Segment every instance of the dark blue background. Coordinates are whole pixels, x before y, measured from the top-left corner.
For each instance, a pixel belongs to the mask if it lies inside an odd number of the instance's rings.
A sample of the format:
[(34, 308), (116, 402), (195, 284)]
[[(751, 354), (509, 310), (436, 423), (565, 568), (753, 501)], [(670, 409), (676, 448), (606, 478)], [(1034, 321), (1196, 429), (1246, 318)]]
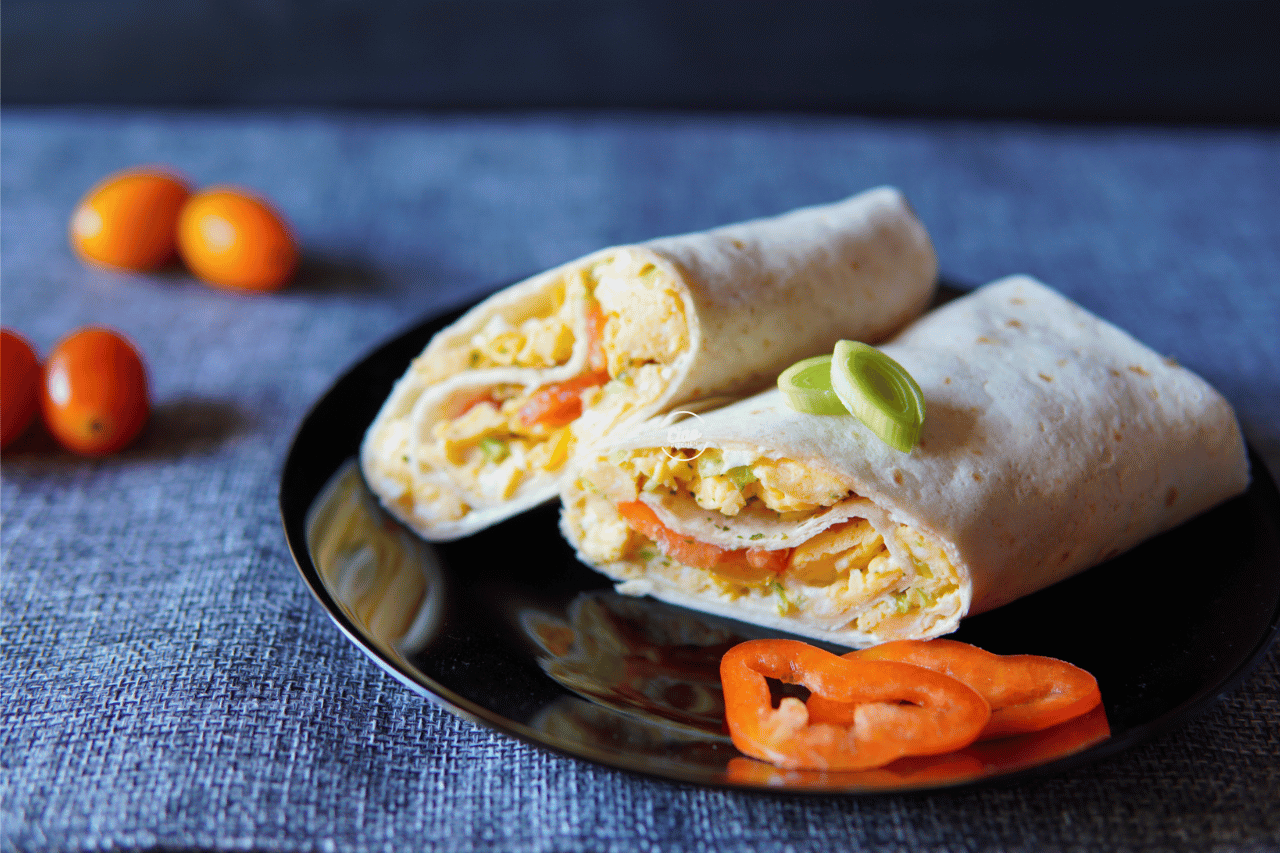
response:
[(2, 9), (3, 100), (9, 104), (97, 104), (187, 106), (317, 106), (452, 109), (501, 108), (597, 108), (791, 110), (905, 115), (1272, 124), (1280, 120), (1280, 4), (1263, 0), (1037, 3), (1018, 0), (894, 0), (890, 2), (687, 2), (683, 0), (376, 0), (173, 0), (6, 0)]

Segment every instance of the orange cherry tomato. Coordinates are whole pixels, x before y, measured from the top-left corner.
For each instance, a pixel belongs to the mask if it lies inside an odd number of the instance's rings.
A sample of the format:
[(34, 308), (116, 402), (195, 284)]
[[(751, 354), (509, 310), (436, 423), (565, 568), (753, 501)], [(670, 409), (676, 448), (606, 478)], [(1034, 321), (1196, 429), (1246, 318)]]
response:
[(51, 352), (46, 360), (40, 392), (41, 409), (49, 431), (62, 446), (80, 455), (101, 456), (116, 452), (130, 443), (141, 431), (150, 413), (147, 373), (139, 352), (125, 337), (109, 329), (98, 327), (83, 327), (64, 338)]
[(0, 333), (0, 439), (0, 447), (7, 447), (25, 431), (37, 411), (39, 382), (39, 361), (34, 349), (28, 341), (20, 335), (8, 329), (2, 329)]
[(191, 272), (205, 282), (230, 289), (254, 291), (272, 291), (283, 287), (295, 271), (298, 260), (298, 252), (293, 236), (283, 219), (266, 201), (247, 191), (231, 187), (214, 187), (195, 194), (184, 207), (178, 225), (178, 246), (182, 258)]
[(178, 176), (152, 168), (142, 168), (114, 173), (92, 188), (77, 205), (69, 223), (69, 237), (72, 248), (85, 262), (132, 271), (147, 271), (162, 266), (174, 257), (177, 247), (177, 229), (180, 212), (191, 194), (190, 186)]

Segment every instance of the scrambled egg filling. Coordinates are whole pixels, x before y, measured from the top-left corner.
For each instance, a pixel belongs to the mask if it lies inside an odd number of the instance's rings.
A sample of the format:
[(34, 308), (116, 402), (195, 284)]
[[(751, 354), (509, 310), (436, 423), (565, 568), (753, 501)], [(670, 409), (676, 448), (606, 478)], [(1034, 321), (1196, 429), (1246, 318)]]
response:
[(527, 425), (516, 415), (531, 396), (522, 386), (507, 386), (491, 388), (486, 398), (472, 405), (459, 417), (438, 422), (431, 428), (431, 440), (419, 447), (416, 462), (419, 468), (445, 473), (455, 487), (451, 496), (442, 490), (433, 496), (437, 512), (451, 518), (459, 518), (471, 509), (471, 503), (491, 505), (511, 498), (525, 479), (538, 472), (557, 472), (569, 457), (575, 439), (569, 426), (552, 427), (541, 424)]
[(460, 342), (443, 351), (433, 351), (427, 361), (414, 367), (430, 382), (438, 381), (467, 370), (497, 367), (550, 368), (566, 364), (574, 354), (579, 317), (593, 300), (598, 303), (605, 317), (601, 338), (610, 377), (626, 381), (629, 372), (648, 363), (670, 364), (690, 346), (683, 298), (673, 278), (643, 254), (624, 248), (588, 268), (572, 271), (525, 307), (524, 316), (518, 319), (496, 314), (468, 341)]
[(466, 366), (469, 370), (493, 367), (509, 367), (548, 368), (566, 363), (572, 355), (575, 341), (574, 324), (574, 308), (585, 296), (585, 282), (578, 280), (571, 289), (567, 281), (560, 281), (552, 290), (547, 301), (550, 312), (527, 317), (516, 325), (499, 315), (493, 316), (480, 331), (471, 337)]
[(654, 448), (619, 455), (615, 460), (630, 474), (636, 477), (639, 487), (647, 492), (662, 488), (671, 493), (687, 491), (701, 508), (736, 517), (749, 501), (755, 500), (776, 513), (810, 513), (838, 502), (848, 496), (848, 491), (838, 480), (823, 472), (791, 460), (760, 458), (747, 465), (730, 466), (720, 450), (708, 450), (691, 459), (684, 459), (684, 454), (670, 449)]
[(623, 250), (592, 269), (590, 289), (607, 318), (603, 328), (602, 343), (608, 371), (611, 377), (627, 382), (634, 370), (650, 364), (671, 364), (689, 348), (689, 330), (682, 296), (669, 275), (643, 257)]
[[(678, 553), (666, 554), (660, 544), (628, 527), (620, 517), (606, 518), (601, 501), (587, 503), (589, 518), (583, 518), (583, 552), (594, 559), (625, 562), (637, 570), (637, 577), (649, 572), (682, 579), (692, 593), (708, 593), (734, 600), (746, 596), (773, 598), (780, 616), (794, 615), (802, 608), (833, 627), (892, 633), (894, 623), (909, 624), (940, 600), (958, 594), (960, 576), (939, 546), (907, 525), (892, 523), (887, 531), (858, 516), (840, 521), (786, 551), (785, 569), (776, 571), (777, 562), (730, 560), (697, 573), (679, 565)], [(753, 505), (798, 524), (847, 499), (857, 498), (828, 473), (789, 459), (727, 459), (721, 451), (710, 448), (692, 459), (671, 448), (616, 453), (610, 460), (617, 476), (626, 477), (626, 485), (595, 483), (595, 495), (661, 491), (687, 498), (699, 507), (734, 518)]]
[[(437, 361), (470, 370), (501, 366), (544, 368), (567, 364), (579, 343), (576, 329), (592, 330), (582, 317), (599, 306), (598, 341), (582, 341), (588, 348), (596, 346), (603, 355), (608, 376), (604, 383), (586, 387), (580, 391), (581, 409), (606, 409), (619, 415), (661, 396), (673, 372), (672, 363), (690, 347), (683, 299), (673, 279), (642, 256), (623, 249), (590, 268), (570, 274), (549, 291), (542, 315), (527, 317), (516, 325), (497, 315), (470, 341), (470, 349), (439, 354)], [(518, 414), (538, 393), (540, 388), (509, 385), (488, 388), (485, 400), (461, 408), (461, 413), (433, 424), (430, 441), (415, 449), (418, 469), (445, 472), (454, 489), (419, 487), (418, 505), (430, 505), (433, 516), (457, 519), (477, 505), (492, 505), (511, 498), (523, 482), (540, 472), (554, 473), (564, 466), (574, 442), (573, 423), (552, 428), (539, 421), (528, 425)], [(436, 364), (433, 374), (444, 369)]]

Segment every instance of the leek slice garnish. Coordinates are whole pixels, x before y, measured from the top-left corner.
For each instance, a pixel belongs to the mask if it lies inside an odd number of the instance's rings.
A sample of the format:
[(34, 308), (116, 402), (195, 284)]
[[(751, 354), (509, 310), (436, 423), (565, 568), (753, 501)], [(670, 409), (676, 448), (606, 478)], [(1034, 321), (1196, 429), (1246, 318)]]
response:
[(777, 383), (789, 406), (799, 412), (820, 415), (840, 415), (849, 413), (832, 387), (832, 355), (822, 355), (800, 361), (785, 370), (779, 377)]
[(925, 402), (920, 386), (902, 366), (878, 349), (862, 343), (846, 340), (837, 342), (831, 364), (831, 386), (846, 408), (887, 444), (902, 452), (908, 452), (919, 442), (925, 415)]

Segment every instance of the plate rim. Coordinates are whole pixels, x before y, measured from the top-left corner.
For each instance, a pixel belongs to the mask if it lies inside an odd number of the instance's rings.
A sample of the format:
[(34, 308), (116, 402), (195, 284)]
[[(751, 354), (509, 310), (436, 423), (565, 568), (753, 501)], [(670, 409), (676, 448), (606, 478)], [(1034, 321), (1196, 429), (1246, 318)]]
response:
[[(423, 698), (458, 717), (549, 752), (610, 769), (670, 783), (689, 784), (714, 789), (798, 796), (876, 796), (924, 794), (1010, 784), (1063, 773), (1122, 753), (1194, 719), (1241, 685), (1258, 667), (1280, 635), (1280, 596), (1275, 603), (1267, 629), (1224, 678), (1203, 686), (1177, 706), (1080, 751), (1030, 767), (947, 782), (884, 788), (785, 786), (706, 779), (696, 774), (667, 773), (602, 753), (572, 750), (539, 737), (532, 729), (461, 695), (399, 661), (362, 633), (330, 593), (310, 556), (304, 531), (306, 513), (324, 487), (313, 490), (304, 507), (289, 495), (289, 484), (297, 475), (301, 443), (317, 415), (349, 381), (393, 350), (422, 335), (433, 334), (483, 299), (469, 299), (435, 310), (381, 340), (349, 364), (312, 403), (294, 431), (281, 468), (278, 503), (288, 551), (313, 597), (341, 633), (385, 672)], [(1262, 492), (1260, 499), (1280, 508), (1280, 491), (1257, 450), (1245, 441), (1252, 475), (1244, 498), (1256, 489)], [(324, 472), (322, 483), (328, 483), (347, 460), (358, 457), (358, 446), (332, 469)], [(952, 284), (952, 289), (970, 289)], [(939, 283), (950, 283), (944, 275)]]

